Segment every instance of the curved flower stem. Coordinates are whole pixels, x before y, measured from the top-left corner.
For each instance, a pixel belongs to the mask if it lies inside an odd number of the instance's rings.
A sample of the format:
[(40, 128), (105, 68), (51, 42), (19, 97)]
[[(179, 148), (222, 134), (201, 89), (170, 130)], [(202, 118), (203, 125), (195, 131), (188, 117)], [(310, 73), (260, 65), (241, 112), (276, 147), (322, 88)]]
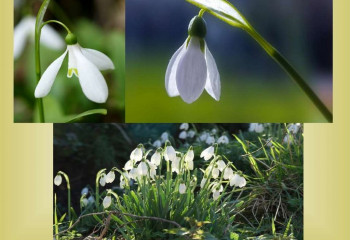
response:
[(249, 28), (245, 27), (241, 28), (244, 30), (259, 43), (260, 46), (267, 52), (269, 56), (273, 58), (284, 70), (298, 85), (304, 92), (314, 104), (327, 120), (328, 122), (332, 122), (333, 116), (332, 114), (325, 105), (316, 94), (308, 84), (298, 73), (284, 57), (273, 47), (268, 43), (251, 25)]
[(65, 178), (67, 187), (68, 201), (68, 218), (70, 222), (71, 220), (71, 193), (70, 182), (69, 178), (67, 174), (61, 171), (60, 171), (57, 173), (61, 175)]
[[(35, 65), (36, 73), (37, 85), (40, 80), (41, 76), (41, 72), (40, 53), (40, 40), (42, 24), (44, 15), (45, 15), (47, 9), (50, 2), (50, 0), (44, 0), (40, 8), (36, 19), (35, 30)], [(43, 102), (42, 98), (41, 98), (36, 99), (36, 100), (39, 113), (39, 118), (41, 123), (45, 123), (45, 116), (44, 111)]]
[(47, 24), (51, 23), (55, 23), (60, 25), (68, 32), (66, 33), (71, 33), (70, 29), (64, 24), (62, 22), (55, 20), (49, 20), (45, 22), (41, 25), (41, 28), (45, 26)]

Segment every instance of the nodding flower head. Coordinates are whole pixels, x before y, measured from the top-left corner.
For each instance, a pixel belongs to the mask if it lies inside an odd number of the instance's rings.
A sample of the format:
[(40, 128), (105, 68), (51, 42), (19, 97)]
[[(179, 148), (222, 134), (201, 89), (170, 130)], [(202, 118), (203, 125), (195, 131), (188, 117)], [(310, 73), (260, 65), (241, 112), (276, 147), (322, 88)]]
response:
[(35, 98), (42, 98), (49, 94), (50, 91), (58, 73), (67, 54), (68, 54), (68, 70), (67, 77), (71, 78), (74, 74), (78, 78), (83, 92), (88, 99), (97, 103), (105, 103), (108, 97), (108, 87), (104, 78), (100, 71), (110, 69), (114, 69), (114, 65), (110, 58), (101, 52), (91, 49), (83, 48), (78, 44), (76, 36), (70, 32), (66, 38), (67, 50), (49, 66), (43, 74), (35, 90)]
[(131, 152), (130, 157), (131, 160), (135, 160), (137, 162), (141, 161), (143, 156), (143, 150), (142, 152), (143, 145), (141, 144), (139, 144), (136, 149), (135, 149)]
[(202, 93), (204, 89), (216, 100), (219, 101), (221, 89), (220, 77), (215, 60), (210, 52), (204, 39), (206, 32), (206, 24), (203, 18), (199, 16), (195, 16), (189, 24), (188, 37), (183, 44), (174, 54), (170, 60), (166, 72), (165, 81), (165, 85), (167, 92), (170, 97), (180, 96), (186, 103), (191, 103), (197, 100)]
[(54, 183), (56, 186), (60, 186), (62, 182), (62, 176), (60, 175), (56, 175), (54, 179)]
[(201, 155), (200, 156), (202, 159), (203, 157), (205, 161), (206, 161), (210, 159), (214, 156), (214, 148), (215, 147), (211, 146), (202, 151)]
[(104, 208), (108, 208), (111, 204), (112, 203), (112, 199), (110, 195), (108, 195), (104, 198), (103, 202), (103, 206)]
[(184, 194), (186, 191), (186, 185), (183, 183), (182, 182), (179, 186), (179, 192), (180, 194)]
[(107, 184), (108, 183), (112, 183), (115, 179), (115, 175), (114, 171), (110, 171), (106, 176), (105, 180)]

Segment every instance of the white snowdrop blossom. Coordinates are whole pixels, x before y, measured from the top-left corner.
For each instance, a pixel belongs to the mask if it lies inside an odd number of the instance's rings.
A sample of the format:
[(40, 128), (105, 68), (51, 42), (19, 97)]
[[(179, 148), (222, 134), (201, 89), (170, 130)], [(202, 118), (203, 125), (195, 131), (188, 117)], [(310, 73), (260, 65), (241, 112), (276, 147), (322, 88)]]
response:
[(186, 155), (184, 160), (186, 165), (187, 169), (192, 170), (193, 170), (194, 166), (193, 160), (194, 158), (194, 152), (192, 149), (188, 151)]
[(204, 177), (203, 177), (200, 184), (200, 187), (203, 188), (207, 182), (208, 179)]
[(129, 171), (128, 176), (129, 174), (129, 178), (136, 180), (138, 176), (138, 172), (137, 168), (133, 168)]
[(186, 191), (186, 185), (183, 183), (182, 182), (179, 186), (179, 192), (180, 194), (184, 194)]
[(88, 206), (89, 202), (90, 201), (86, 198), (83, 198), (81, 202), (82, 206), (84, 207)]
[(213, 157), (214, 155), (214, 148), (215, 147), (211, 146), (202, 151), (201, 155), (200, 156), (202, 159), (203, 157), (205, 161), (207, 161)]
[(262, 133), (264, 131), (264, 127), (263, 124), (255, 123), (250, 123), (249, 129), (249, 133), (250, 132)]
[(217, 168), (222, 172), (226, 166), (226, 163), (222, 160), (218, 160), (216, 164), (217, 164), (218, 167)]
[(234, 174), (232, 169), (228, 167), (226, 169), (225, 167), (224, 174), (223, 178), (226, 180), (231, 179), (229, 178), (233, 177), (233, 173)]
[(167, 141), (168, 139), (169, 141), (169, 134), (167, 132), (163, 132), (161, 136), (161, 142), (163, 143)]
[(215, 128), (214, 128), (210, 131), (214, 134), (218, 133), (217, 132), (217, 129)]
[(129, 160), (128, 160), (124, 166), (124, 170), (127, 170), (125, 171), (130, 170), (132, 169), (134, 164), (132, 159), (131, 159)]
[(187, 133), (187, 135), (189, 138), (193, 138), (195, 135), (195, 131), (191, 130), (190, 129)]
[(164, 157), (165, 160), (167, 161), (171, 160), (169, 161), (174, 161), (175, 158), (176, 160), (176, 153), (175, 149), (171, 146), (167, 146), (165, 150)]
[(91, 196), (88, 198), (89, 204), (93, 204), (95, 201), (94, 197), (92, 196)]
[(187, 137), (187, 132), (186, 131), (182, 131), (181, 133), (180, 131), (179, 138), (182, 139), (186, 139)]
[(74, 75), (78, 78), (83, 92), (88, 99), (97, 103), (105, 103), (108, 97), (108, 87), (104, 78), (100, 71), (103, 70), (114, 69), (114, 65), (110, 58), (101, 52), (91, 49), (83, 48), (78, 44), (75, 36), (71, 33), (69, 33), (66, 38), (67, 46), (67, 50), (48, 67), (43, 74), (35, 90), (35, 98), (42, 98), (47, 96), (50, 91), (58, 73), (67, 54), (68, 54), (68, 70), (67, 77), (70, 78)]
[(102, 174), (99, 180), (99, 182), (101, 186), (105, 186), (106, 182), (106, 174)]
[(89, 193), (89, 189), (86, 187), (82, 189), (81, 194), (82, 195), (87, 195)]
[(147, 161), (148, 164), (150, 169), (150, 173), (149, 174), (151, 178), (154, 178), (155, 174), (156, 176), (156, 172), (157, 166), (156, 165), (149, 161)]
[(161, 154), (158, 150), (152, 155), (151, 159), (151, 163), (156, 164), (154, 165), (159, 166), (161, 161)]
[(219, 198), (220, 194), (223, 190), (223, 186), (221, 184), (217, 183), (218, 184), (214, 184), (213, 187), (212, 191), (213, 193), (213, 199), (216, 200)]
[(293, 136), (289, 135), (291, 134), (286, 134), (286, 135), (283, 140), (283, 143), (288, 144), (288, 143), (292, 143), (293, 141)]
[(202, 142), (206, 141), (207, 137), (208, 139), (209, 134), (207, 132), (203, 132), (200, 136), (199, 138), (201, 142), (202, 140)]
[(218, 191), (214, 191), (213, 194), (213, 199), (216, 200), (220, 197), (220, 192)]
[(246, 181), (245, 178), (237, 174), (235, 174), (231, 177), (230, 182), (230, 186), (237, 186), (241, 188), (245, 186), (246, 185)]
[(156, 140), (153, 144), (153, 146), (157, 148), (161, 147), (161, 143), (162, 144), (160, 140)]
[(174, 172), (179, 173), (180, 171), (180, 163), (181, 159), (180, 157), (176, 157), (172, 162), (171, 168), (172, 166), (172, 172)]
[(103, 203), (104, 208), (108, 208), (111, 204), (112, 203), (112, 199), (110, 195), (108, 195), (104, 198)]
[(108, 183), (112, 183), (115, 179), (115, 175), (114, 171), (110, 171), (106, 176), (105, 180), (107, 184)]
[(229, 142), (229, 140), (227, 136), (225, 135), (224, 135), (220, 137), (219, 138), (217, 141), (217, 143), (222, 144), (228, 144)]
[(212, 176), (214, 179), (218, 178), (218, 177), (220, 173), (219, 169), (214, 167), (212, 171)]
[(148, 175), (148, 167), (146, 163), (147, 162), (142, 162), (138, 165), (137, 170), (138, 177), (139, 176), (144, 176)]
[(301, 124), (299, 123), (295, 123), (297, 124), (290, 124), (288, 128), (288, 130), (294, 134), (296, 134), (299, 130), (301, 126)]
[(54, 179), (54, 183), (56, 186), (60, 186), (62, 182), (62, 176), (60, 175), (56, 175)]
[(131, 160), (135, 160), (137, 162), (141, 161), (143, 156), (142, 148), (143, 147), (139, 146), (131, 152), (130, 157)]
[(184, 43), (174, 54), (170, 60), (166, 71), (165, 82), (166, 91), (170, 97), (180, 96), (187, 103), (191, 103), (197, 100), (202, 93), (204, 89), (216, 100), (219, 101), (221, 89), (220, 77), (215, 60), (210, 52), (204, 39), (206, 32), (206, 24), (202, 17), (196, 16), (191, 21), (189, 25), (189, 36)]
[(124, 172), (123, 175), (120, 176), (120, 188), (121, 188), (123, 189), (126, 185), (127, 182), (129, 182), (129, 174), (126, 172)]
[[(14, 55), (14, 59), (18, 59), (22, 53), (25, 47), (28, 40), (34, 43), (35, 35), (35, 28), (36, 18), (32, 16), (26, 16), (15, 26), (14, 31), (14, 46), (13, 50)], [(41, 44), (49, 48), (56, 50), (62, 50), (66, 44), (63, 39), (55, 29), (48, 25), (45, 25), (42, 29), (40, 40)]]
[(215, 138), (213, 136), (209, 136), (206, 140), (206, 144), (211, 145), (215, 143)]
[(184, 130), (187, 131), (189, 127), (189, 124), (187, 123), (182, 123), (179, 128), (180, 130)]

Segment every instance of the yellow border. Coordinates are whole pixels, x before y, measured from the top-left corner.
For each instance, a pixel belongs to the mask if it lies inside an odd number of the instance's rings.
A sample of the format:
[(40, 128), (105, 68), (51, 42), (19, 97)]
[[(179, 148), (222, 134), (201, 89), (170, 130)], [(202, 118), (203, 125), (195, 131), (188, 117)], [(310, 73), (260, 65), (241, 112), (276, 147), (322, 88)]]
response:
[[(13, 124), (13, 63), (12, 59), (13, 27), (13, 1), (1, 0), (0, 5), (0, 54), (0, 135), (0, 215), (0, 239), (23, 240), (42, 240), (52, 239), (52, 160), (53, 153), (52, 146), (52, 124)], [(334, 6), (334, 124), (305, 124), (305, 189), (304, 216), (305, 240), (339, 240), (348, 239), (350, 207), (350, 172), (349, 148), (350, 128), (350, 61), (349, 57), (350, 53), (350, 17), (349, 13), (350, 5), (349, 0), (336, 0)]]

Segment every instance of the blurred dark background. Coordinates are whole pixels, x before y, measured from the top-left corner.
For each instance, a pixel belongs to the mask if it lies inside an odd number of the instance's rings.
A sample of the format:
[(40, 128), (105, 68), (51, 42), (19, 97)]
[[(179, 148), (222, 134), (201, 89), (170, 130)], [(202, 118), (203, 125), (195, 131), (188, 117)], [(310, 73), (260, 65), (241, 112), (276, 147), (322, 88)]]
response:
[[(319, 122), (326, 121), (301, 90), (275, 62), (271, 59), (253, 39), (244, 32), (227, 24), (207, 13), (203, 16), (207, 23), (207, 43), (217, 63), (222, 83), (222, 98), (218, 103), (205, 92), (195, 103), (188, 105), (179, 98), (169, 98), (164, 88), (164, 78), (167, 65), (172, 55), (186, 39), (188, 23), (194, 15), (198, 14), (199, 9), (184, 0), (154, 0), (150, 1), (128, 0), (126, 8), (127, 75), (126, 98), (129, 107), (125, 118), (129, 122), (179, 122), (183, 121), (204, 122)], [(249, 0), (230, 0), (261, 35), (286, 57), (295, 68), (309, 83), (330, 109), (332, 109), (332, 0), (267, 0), (263, 1)]]
[[(48, 96), (44, 98), (44, 105), (47, 122), (64, 122), (70, 117), (91, 109), (100, 108), (106, 108), (108, 112), (107, 116), (95, 115), (83, 119), (84, 122), (124, 122), (124, 113), (125, 103), (124, 99), (125, 57), (125, 0), (106, 0), (102, 1), (96, 0), (73, 1), (65, 0), (56, 0), (50, 2), (49, 8), (46, 13), (44, 20), (56, 19), (67, 25), (78, 38), (79, 44), (83, 47), (95, 49), (104, 53), (111, 58), (115, 66), (115, 70), (102, 72), (109, 88), (109, 98), (105, 104), (96, 104), (88, 100), (83, 93), (77, 78), (75, 76), (71, 79), (67, 78), (67, 57), (64, 62), (52, 88)], [(34, 92), (36, 85), (34, 54), (34, 41), (28, 37), (26, 46), (22, 54), (14, 63), (14, 122), (28, 122), (37, 121), (38, 116), (35, 109)], [(42, 2), (41, 0), (16, 0), (14, 11), (14, 23), (15, 27), (25, 16), (36, 16)], [(63, 53), (64, 49), (58, 51), (50, 49), (42, 45), (41, 48), (41, 62), (43, 71), (58, 57)], [(56, 24), (50, 24), (50, 26), (56, 29), (64, 39), (66, 33), (64, 29)]]

